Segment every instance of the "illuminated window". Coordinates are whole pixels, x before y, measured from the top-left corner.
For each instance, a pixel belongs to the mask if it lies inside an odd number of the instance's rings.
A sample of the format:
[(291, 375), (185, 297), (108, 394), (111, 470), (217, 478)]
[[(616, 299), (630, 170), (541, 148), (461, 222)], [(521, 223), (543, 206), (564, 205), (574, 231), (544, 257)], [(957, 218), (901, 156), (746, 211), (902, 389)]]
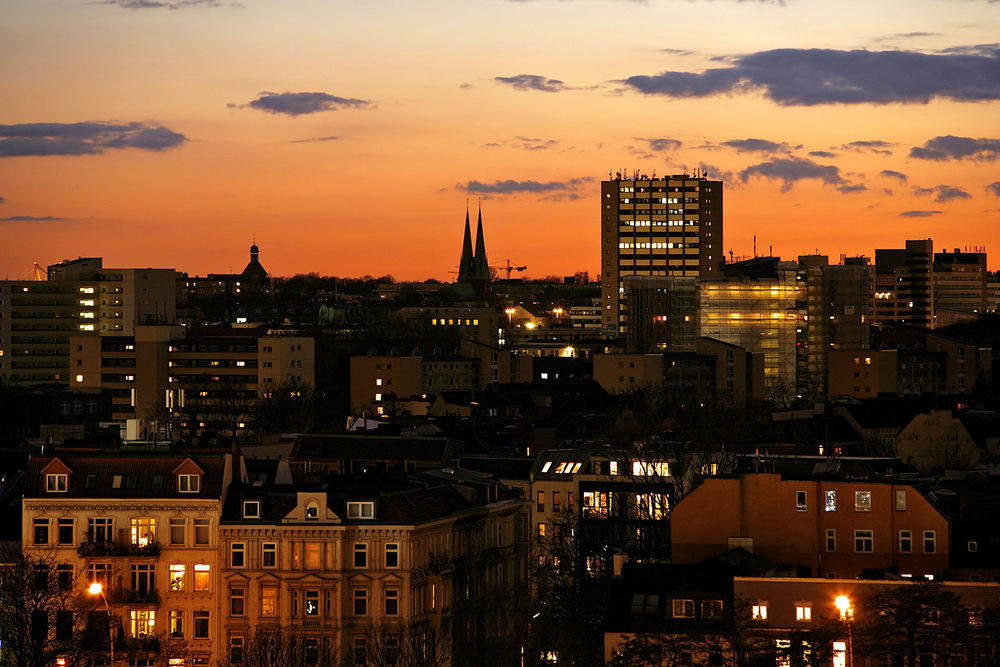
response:
[(82, 383), (84, 380), (84, 375), (78, 373), (75, 377), (75, 381), (78, 383)]
[(305, 568), (309, 570), (317, 570), (321, 569), (322, 559), (322, 545), (318, 542), (307, 542), (305, 545)]
[(269, 584), (261, 586), (261, 616), (265, 616), (272, 617), (277, 615), (277, 586)]
[(833, 650), (834, 654), (833, 659), (833, 663), (834, 667), (847, 667), (847, 643), (844, 641), (835, 641), (833, 644)]
[(871, 491), (855, 491), (855, 508), (857, 512), (871, 512)]
[(896, 511), (906, 511), (907, 507), (906, 489), (897, 489), (895, 492), (895, 507)]
[(169, 634), (171, 638), (183, 638), (184, 634), (183, 611), (178, 610), (174, 610), (169, 612)]
[(836, 511), (837, 503), (836, 495), (836, 491), (832, 490), (827, 490), (825, 493), (825, 506), (824, 508), (826, 512), (832, 512)]
[(546, 534), (546, 525), (543, 523), (538, 523), (537, 526), (537, 533), (539, 537), (544, 537)]
[(169, 564), (169, 590), (173, 592), (179, 592), (185, 589), (186, 564)]
[(154, 634), (155, 620), (155, 610), (130, 610), (130, 636), (133, 638), (145, 638)]
[(131, 544), (139, 546), (149, 546), (155, 543), (156, 518), (133, 518), (131, 521)]
[(540, 472), (544, 473), (548, 472), (553, 462), (551, 461), (546, 461), (543, 465)]
[(796, 603), (795, 607), (796, 621), (805, 622), (811, 621), (811, 603), (805, 603), (802, 602)]
[(305, 508), (305, 519), (314, 521), (319, 519), (319, 506), (317, 502), (313, 501), (309, 501)]
[(83, 324), (79, 325), (80, 330), (85, 331), (94, 331), (95, 329), (95, 325), (91, 324)]
[(767, 602), (758, 602), (753, 604), (751, 610), (751, 616), (753, 620), (763, 621), (767, 620), (768, 614)]
[(207, 592), (210, 590), (211, 568), (210, 564), (194, 564), (194, 591), (199, 592)]

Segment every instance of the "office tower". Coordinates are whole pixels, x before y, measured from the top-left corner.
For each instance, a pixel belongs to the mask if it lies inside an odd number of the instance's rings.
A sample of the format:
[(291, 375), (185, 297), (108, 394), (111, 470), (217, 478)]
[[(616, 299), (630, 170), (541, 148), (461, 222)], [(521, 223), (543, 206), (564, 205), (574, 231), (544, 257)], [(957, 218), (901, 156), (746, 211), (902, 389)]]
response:
[(723, 199), (722, 182), (710, 180), (704, 176), (676, 175), (657, 178), (638, 175), (624, 179), (619, 172), (613, 180), (603, 181), (601, 189), (601, 217), (602, 329), (605, 336), (625, 335), (630, 326), (624, 279), (628, 276), (710, 277), (718, 274), (723, 264)]
[(624, 335), (627, 351), (631, 353), (676, 352), (693, 352), (698, 334), (697, 316), (698, 312), (698, 294), (697, 278), (670, 276), (625, 276), (623, 280), (625, 301), (627, 303), (630, 320)]
[(936, 327), (946, 326), (957, 321), (975, 319), (982, 316), (987, 310), (987, 256), (985, 252), (962, 252), (957, 248), (952, 252), (935, 253), (933, 257), (933, 303)]
[(904, 249), (877, 249), (875, 265), (874, 316), (876, 323), (883, 324), (895, 323), (923, 327), (931, 327), (934, 320), (932, 288), (933, 243), (931, 239), (921, 240), (907, 240)]

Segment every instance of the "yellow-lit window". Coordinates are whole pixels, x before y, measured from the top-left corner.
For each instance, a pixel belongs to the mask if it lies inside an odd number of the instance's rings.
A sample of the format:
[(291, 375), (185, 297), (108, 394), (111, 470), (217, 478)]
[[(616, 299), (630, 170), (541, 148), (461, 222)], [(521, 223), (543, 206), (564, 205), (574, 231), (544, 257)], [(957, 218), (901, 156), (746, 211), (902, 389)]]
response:
[(92, 324), (82, 324), (78, 327), (83, 331), (94, 331), (96, 327)]
[(805, 622), (811, 621), (811, 603), (797, 603), (795, 608), (796, 614), (796, 621)]
[(133, 638), (142, 638), (154, 635), (155, 619), (155, 610), (130, 610), (130, 636)]
[(142, 546), (149, 546), (155, 542), (156, 518), (133, 518), (131, 521), (131, 540), (133, 545)]
[(277, 587), (273, 585), (263, 585), (261, 588), (261, 616), (275, 616), (277, 613)]
[(183, 591), (185, 583), (186, 567), (184, 564), (169, 564), (169, 591)]
[(211, 566), (207, 564), (194, 564), (194, 590), (197, 592), (206, 592), (210, 590), (210, 578)]
[(82, 306), (92, 307), (95, 303), (93, 299), (83, 299), (78, 302)]

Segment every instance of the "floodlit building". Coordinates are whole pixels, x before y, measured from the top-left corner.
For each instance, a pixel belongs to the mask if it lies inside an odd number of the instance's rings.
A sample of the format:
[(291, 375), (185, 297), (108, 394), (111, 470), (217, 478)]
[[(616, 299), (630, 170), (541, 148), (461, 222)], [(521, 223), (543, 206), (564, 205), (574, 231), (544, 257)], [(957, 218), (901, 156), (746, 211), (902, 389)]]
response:
[(710, 180), (706, 176), (685, 174), (661, 177), (637, 175), (630, 179), (618, 174), (613, 180), (603, 181), (601, 187), (601, 231), (602, 327), (606, 337), (627, 334), (632, 325), (625, 295), (627, 276), (660, 276), (705, 277), (718, 275), (723, 263), (723, 182)]

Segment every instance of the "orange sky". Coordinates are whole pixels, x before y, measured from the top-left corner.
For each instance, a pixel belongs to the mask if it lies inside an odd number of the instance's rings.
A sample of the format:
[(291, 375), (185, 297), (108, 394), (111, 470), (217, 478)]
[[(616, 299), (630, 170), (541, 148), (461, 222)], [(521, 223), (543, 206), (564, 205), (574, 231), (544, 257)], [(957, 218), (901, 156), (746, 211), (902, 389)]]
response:
[(725, 248), (740, 256), (769, 250), (789, 259), (806, 252), (873, 255), (875, 247), (900, 247), (906, 238), (934, 238), (936, 248), (984, 246), (1000, 255), (1000, 70), (998, 5), (984, 0), (931, 0), (737, 2), (733, 0), (513, 0), (396, 2), (148, 0), (5, 0), (0, 15), (0, 276), (19, 279), (36, 261), (43, 265), (78, 256), (104, 256), (106, 265), (172, 267), (195, 274), (242, 269), (254, 234), (271, 274), (393, 275), (403, 279), (452, 279), (459, 258), (465, 206), (482, 196), (489, 259), (497, 267), (509, 258), (535, 276), (599, 270), (598, 182), (612, 170), (675, 173), (707, 164), (712, 177), (725, 177)]

